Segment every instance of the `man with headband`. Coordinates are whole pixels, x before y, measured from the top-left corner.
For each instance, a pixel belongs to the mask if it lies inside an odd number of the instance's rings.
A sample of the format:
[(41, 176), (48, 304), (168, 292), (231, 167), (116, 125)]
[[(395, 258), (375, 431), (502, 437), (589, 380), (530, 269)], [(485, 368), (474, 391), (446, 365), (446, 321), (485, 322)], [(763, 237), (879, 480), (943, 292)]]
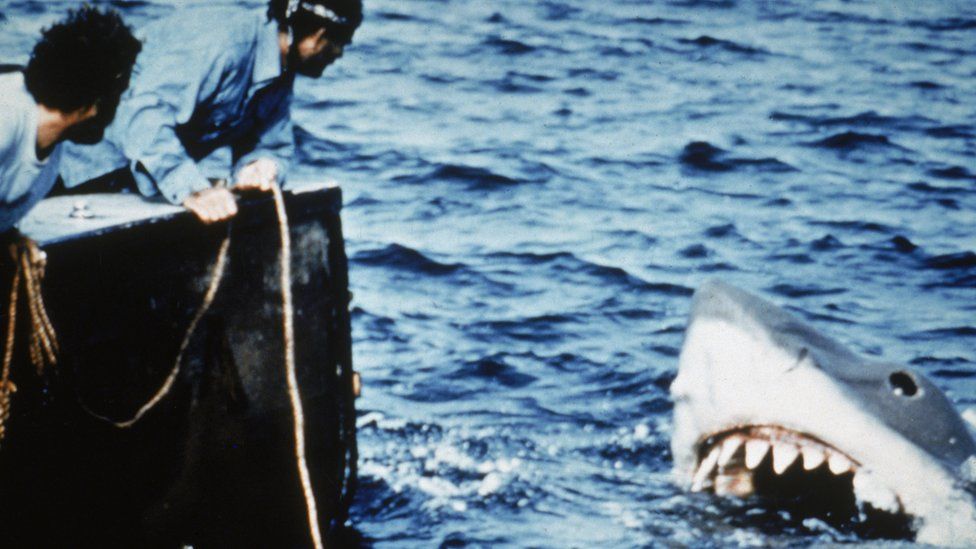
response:
[(339, 58), (362, 19), (362, 0), (271, 0), (266, 14), (231, 8), (184, 9), (147, 26), (141, 34), (145, 47), (136, 66), (131, 87), (123, 97), (115, 123), (107, 130), (104, 142), (94, 146), (74, 146), (65, 151), (61, 175), (67, 189), (91, 182), (90, 188), (135, 186), (145, 197), (160, 194), (169, 202), (187, 207), (206, 224), (227, 219), (238, 211), (231, 190), (213, 186), (199, 163), (208, 156), (224, 160), (236, 189), (264, 189), (283, 182), (293, 151), (294, 137), (289, 113), (295, 74), (319, 78), (327, 66)]

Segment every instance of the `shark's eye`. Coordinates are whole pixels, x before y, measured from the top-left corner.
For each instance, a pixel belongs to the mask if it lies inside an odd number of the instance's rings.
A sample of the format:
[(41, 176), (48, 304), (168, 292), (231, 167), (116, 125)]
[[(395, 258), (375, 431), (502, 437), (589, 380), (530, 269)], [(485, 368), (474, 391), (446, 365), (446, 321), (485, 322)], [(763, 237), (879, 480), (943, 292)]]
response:
[(916, 395), (919, 391), (917, 384), (909, 373), (902, 371), (901, 371), (890, 374), (889, 380), (893, 391), (896, 395), (911, 397)]

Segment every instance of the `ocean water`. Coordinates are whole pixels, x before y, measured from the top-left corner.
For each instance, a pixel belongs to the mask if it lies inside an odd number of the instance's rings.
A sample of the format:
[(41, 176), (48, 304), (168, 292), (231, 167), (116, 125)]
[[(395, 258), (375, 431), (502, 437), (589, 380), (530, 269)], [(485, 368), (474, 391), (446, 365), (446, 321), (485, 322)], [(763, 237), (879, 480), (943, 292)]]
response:
[[(366, 21), (344, 57), (318, 81), (299, 81), (296, 111), (299, 162), (294, 179), (336, 179), (345, 189), (344, 221), (353, 293), (354, 361), (366, 385), (359, 403), (360, 487), (350, 526), (365, 547), (584, 547), (790, 545), (858, 540), (850, 530), (756, 506), (685, 493), (670, 482), (670, 395), (692, 291), (713, 276), (767, 296), (863, 354), (912, 365), (928, 374), (961, 408), (976, 404), (976, 4), (968, 0), (912, 2), (760, 0), (567, 1), (367, 0)], [(57, 18), (71, 1), (0, 2), (0, 50), (8, 60), (22, 60), (39, 27)], [(196, 1), (110, 1), (137, 24)]]

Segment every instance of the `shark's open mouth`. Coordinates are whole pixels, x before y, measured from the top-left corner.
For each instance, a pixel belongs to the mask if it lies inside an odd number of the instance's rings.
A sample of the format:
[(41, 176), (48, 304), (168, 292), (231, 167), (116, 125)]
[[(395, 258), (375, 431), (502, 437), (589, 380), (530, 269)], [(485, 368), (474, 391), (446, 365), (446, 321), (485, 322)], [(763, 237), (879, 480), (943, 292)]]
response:
[[(698, 456), (692, 487), (692, 491), (712, 491), (717, 494), (745, 497), (754, 495), (795, 502), (802, 505), (809, 512), (841, 518), (855, 515), (859, 510), (858, 501), (863, 499), (857, 491), (871, 491), (869, 476), (860, 474), (861, 465), (846, 453), (813, 436), (777, 426), (762, 425), (738, 427), (719, 432), (703, 438), (698, 445)], [(902, 504), (894, 494), (889, 494), (883, 506), (886, 513), (902, 514)]]

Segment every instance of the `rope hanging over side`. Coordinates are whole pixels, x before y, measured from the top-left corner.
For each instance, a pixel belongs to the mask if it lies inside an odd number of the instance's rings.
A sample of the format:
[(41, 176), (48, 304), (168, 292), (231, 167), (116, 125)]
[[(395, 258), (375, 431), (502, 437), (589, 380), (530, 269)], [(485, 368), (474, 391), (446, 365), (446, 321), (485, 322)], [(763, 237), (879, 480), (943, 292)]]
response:
[(192, 319), (182, 340), (173, 366), (168, 376), (157, 391), (129, 420), (117, 421), (97, 413), (92, 410), (79, 399), (79, 404), (90, 414), (119, 428), (129, 428), (135, 425), (142, 417), (156, 406), (171, 390), (179, 374), (184, 354), (200, 321), (210, 308), (213, 303), (225, 273), (230, 241), (230, 224), (228, 224), (228, 231), (221, 244), (214, 264), (211, 270), (210, 281), (202, 303)]
[(40, 376), (46, 367), (56, 365), (59, 349), (56, 333), (46, 311), (41, 290), (41, 283), (44, 277), (46, 264), (46, 255), (33, 240), (24, 237), (9, 246), (9, 253), (16, 267), (12, 281), (8, 309), (8, 322), (2, 369), (0, 373), (0, 442), (5, 435), (6, 423), (10, 413), (12, 393), (16, 391), (16, 386), (10, 379), (15, 339), (17, 307), (22, 279), (26, 296), (31, 325), (29, 348), (30, 360)]
[(305, 445), (304, 413), (296, 374), (294, 340), (293, 309), (291, 286), (291, 245), (288, 220), (281, 191), (276, 184), (272, 189), (274, 197), (281, 241), (280, 265), (281, 287), (283, 311), (283, 332), (285, 347), (285, 364), (289, 395), (291, 403), (294, 421), (295, 450), (298, 470), (305, 499), (311, 537), (316, 549), (322, 549), (323, 545), (318, 518), (317, 505), (307, 465)]

